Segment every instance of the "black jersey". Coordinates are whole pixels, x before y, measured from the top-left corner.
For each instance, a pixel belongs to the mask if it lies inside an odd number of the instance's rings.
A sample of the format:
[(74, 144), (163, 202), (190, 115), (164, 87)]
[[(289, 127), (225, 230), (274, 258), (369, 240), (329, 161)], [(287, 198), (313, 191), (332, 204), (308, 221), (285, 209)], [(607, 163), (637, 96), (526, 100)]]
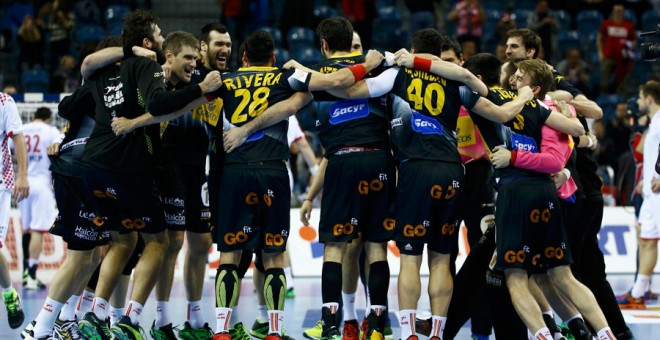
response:
[[(461, 159), (457, 149), (457, 142), (455, 130), (461, 105), (465, 105), (469, 109), (473, 107), (475, 101), (466, 96), (468, 91), (462, 83), (446, 79), (436, 75), (422, 71), (405, 68), (398, 68), (391, 93), (393, 117), (391, 121), (391, 136), (395, 153), (395, 158), (400, 161), (415, 159), (420, 159), (461, 163)], [(384, 74), (394, 72), (395, 68), (384, 72)]]
[(82, 177), (82, 157), (85, 146), (94, 126), (94, 111), (95, 105), (93, 97), (90, 90), (90, 87), (86, 81), (82, 86), (69, 96), (63, 98), (58, 107), (58, 114), (63, 118), (68, 120), (64, 133), (65, 135), (60, 145), (59, 155), (50, 157), (51, 162), (50, 169), (53, 172), (69, 176), (78, 177)]
[(89, 80), (96, 107), (95, 114), (96, 123), (83, 154), (84, 161), (103, 169), (125, 173), (150, 171), (160, 142), (158, 125), (150, 125), (116, 137), (111, 128), (112, 117), (136, 118), (147, 112), (155, 116), (167, 114), (179, 110), (193, 100), (201, 96), (201, 89), (197, 86), (190, 86), (180, 91), (170, 92), (166, 91), (162, 67), (148, 58), (138, 57), (131, 57), (119, 63), (110, 65), (97, 71)]
[[(222, 95), (223, 103), (223, 128), (226, 130), (243, 125), (262, 114), (268, 107), (288, 98), (296, 91), (307, 91), (309, 80), (311, 75), (305, 72), (290, 70), (284, 70), (273, 67), (247, 67), (223, 75), (223, 80), (228, 92)], [(245, 143), (232, 152), (226, 155), (225, 163), (245, 163), (276, 160), (287, 160), (290, 153), (287, 138), (288, 120), (284, 120), (264, 129), (256, 132), (249, 136)], [(216, 128), (216, 135), (221, 126), (219, 124)]]
[[(321, 143), (327, 155), (332, 155), (340, 149), (345, 147), (366, 146), (381, 149), (389, 149), (389, 123), (383, 98), (345, 100), (324, 92), (313, 92), (314, 98), (313, 104), (316, 114), (316, 126)], [(360, 53), (352, 53), (344, 56), (328, 58), (313, 68), (322, 73), (331, 73), (343, 68), (364, 62), (364, 56)], [(382, 69), (378, 68), (376, 72), (371, 72), (368, 76), (377, 75)]]

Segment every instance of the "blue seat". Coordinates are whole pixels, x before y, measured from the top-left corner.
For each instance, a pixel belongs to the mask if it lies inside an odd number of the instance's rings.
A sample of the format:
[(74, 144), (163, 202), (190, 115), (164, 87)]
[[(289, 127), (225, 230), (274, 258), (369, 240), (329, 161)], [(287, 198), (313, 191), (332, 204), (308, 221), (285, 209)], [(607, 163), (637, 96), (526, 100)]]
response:
[(123, 5), (110, 5), (104, 10), (103, 14), (103, 18), (107, 28), (110, 28), (111, 25), (123, 25), (123, 19), (124, 15), (130, 12), (130, 7)]
[(615, 94), (605, 94), (600, 96), (596, 99), (596, 103), (600, 106), (603, 111), (603, 120), (608, 121), (612, 120), (615, 115), (616, 106), (619, 102), (623, 101), (623, 97), (619, 95)]
[(562, 56), (565, 55), (566, 50), (573, 48), (582, 49), (582, 44), (580, 38), (580, 36), (577, 31), (561, 31), (557, 36), (557, 45), (560, 51)]
[(317, 17), (321, 19), (329, 18), (337, 16), (337, 10), (331, 7), (327, 6), (318, 6), (314, 8), (314, 15)]
[(382, 7), (378, 8), (378, 19), (382, 20), (393, 21), (401, 22), (402, 21), (402, 17), (398, 9), (392, 6), (388, 6), (386, 7)]
[(116, 35), (120, 36), (122, 33), (123, 29), (123, 25), (121, 24), (114, 24), (116, 25), (112, 25), (106, 28), (106, 34), (109, 35)]
[(571, 30), (571, 26), (572, 18), (568, 12), (561, 10), (556, 10), (555, 12), (554, 10), (554, 15), (557, 20), (560, 32), (561, 31), (566, 31)]
[(632, 22), (634, 27), (636, 27), (637, 23), (637, 17), (634, 11), (630, 9), (625, 9), (624, 14), (624, 19)]
[(312, 29), (304, 27), (295, 26), (291, 28), (287, 34), (287, 41), (289, 45), (289, 49), (293, 51), (300, 48), (310, 47), (314, 46), (315, 33)]
[(529, 10), (531, 11), (535, 10), (537, 0), (516, 0), (515, 3), (515, 7), (519, 9)]
[(525, 9), (516, 9), (514, 12), (516, 24), (516, 27), (521, 28), (527, 27), (528, 25), (528, 18), (532, 13), (532, 11)]
[(76, 24), (94, 24), (99, 22), (101, 18), (101, 12), (98, 6), (94, 1), (90, 0), (79, 0), (81, 1), (76, 1), (73, 7), (73, 11), (75, 16)]
[(642, 19), (641, 28), (643, 32), (654, 31), (656, 30), (657, 26), (660, 22), (660, 12), (656, 11), (646, 11), (642, 16), (641, 21)]
[(49, 76), (47, 71), (40, 67), (35, 67), (25, 71), (21, 75), (21, 84), (24, 92), (48, 92), (49, 84)]
[(281, 31), (277, 28), (269, 26), (264, 26), (266, 27), (262, 27), (259, 29), (267, 32), (270, 33), (273, 38), (276, 47), (277, 47), (281, 46), (282, 40), (282, 36)]
[(84, 25), (77, 27), (76, 32), (76, 41), (80, 43), (97, 42), (101, 40), (105, 37), (106, 33), (104, 28), (99, 25), (90, 24)]
[(602, 14), (596, 10), (585, 10), (578, 13), (576, 17), (576, 23), (577, 31), (581, 34), (588, 34), (591, 32), (597, 32), (600, 28), (603, 18)]
[(320, 50), (316, 48), (308, 47), (306, 48), (296, 49), (292, 50), (293, 52), (293, 58), (297, 61), (303, 65), (308, 66), (312, 66), (322, 61), (322, 56)]
[(485, 9), (486, 22), (491, 22), (498, 23), (502, 15), (502, 11), (501, 11), (497, 9), (488, 8), (490, 9)]
[(501, 11), (505, 10), (506, 5), (506, 1), (496, 0), (483, 0), (481, 2), (484, 8), (490, 10), (494, 9), (497, 10)]
[(275, 50), (276, 61), (275, 66), (281, 68), (286, 62), (290, 60), (290, 56), (289, 51), (283, 48), (279, 47), (278, 46)]

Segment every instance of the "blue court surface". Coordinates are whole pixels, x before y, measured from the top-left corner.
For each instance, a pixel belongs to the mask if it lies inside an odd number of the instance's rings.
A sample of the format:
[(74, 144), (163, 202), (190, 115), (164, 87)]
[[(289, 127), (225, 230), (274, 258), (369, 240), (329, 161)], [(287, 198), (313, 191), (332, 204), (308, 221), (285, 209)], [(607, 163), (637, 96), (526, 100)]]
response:
[[(294, 282), (295, 290), (295, 297), (286, 301), (285, 312), (285, 328), (289, 335), (297, 339), (302, 339), (303, 330), (313, 326), (320, 317), (321, 293), (320, 278), (296, 278)], [(624, 311), (625, 317), (638, 340), (660, 339), (660, 304), (656, 302), (643, 311)], [(234, 322), (242, 321), (249, 328), (254, 321), (257, 314), (257, 302), (253, 289), (251, 278), (246, 278), (242, 284), (240, 301), (232, 316)], [(19, 290), (23, 298), (26, 320), (23, 327), (36, 316), (46, 297), (46, 291), (23, 291)], [(172, 295), (170, 300), (173, 305), (172, 317), (176, 320), (174, 324), (181, 323), (185, 320), (186, 302), (183, 282), (178, 278), (174, 284)], [(214, 329), (215, 324), (214, 315), (214, 294), (213, 279), (208, 279), (206, 283), (203, 297), (206, 319)], [(389, 294), (390, 298), (390, 311), (389, 315), (394, 329), (394, 339), (399, 339), (399, 331), (397, 317), (396, 278), (393, 277), (390, 282)], [(11, 330), (6, 322), (6, 312), (4, 305), (0, 310), (0, 339), (20, 339), (20, 329)], [(623, 293), (631, 287), (633, 279), (631, 275), (610, 275), (609, 279), (614, 289), (617, 294)], [(145, 307), (141, 320), (141, 324), (149, 328), (156, 314), (155, 300), (153, 294)], [(420, 312), (429, 311), (428, 298), (423, 293), (418, 308)], [(456, 338), (460, 340), (471, 338), (469, 324), (464, 327)], [(363, 291), (359, 287), (358, 291), (357, 306), (360, 314), (364, 307)], [(654, 280), (653, 291), (660, 292), (660, 280)], [(428, 277), (422, 277), (422, 292), (426, 291)]]

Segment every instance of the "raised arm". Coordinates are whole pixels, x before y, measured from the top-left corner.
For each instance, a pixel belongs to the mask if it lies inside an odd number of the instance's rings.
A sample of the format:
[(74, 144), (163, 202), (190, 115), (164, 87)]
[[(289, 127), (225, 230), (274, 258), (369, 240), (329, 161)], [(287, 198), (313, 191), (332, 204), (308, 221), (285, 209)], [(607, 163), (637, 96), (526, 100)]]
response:
[(205, 104), (209, 101), (206, 97), (199, 97), (199, 98), (191, 102), (183, 108), (174, 112), (165, 115), (155, 116), (148, 112), (136, 118), (130, 119), (123, 117), (114, 117), (111, 124), (114, 134), (119, 135), (129, 133), (138, 128), (171, 120), (179, 117), (193, 109)]
[(574, 117), (568, 118), (570, 115), (570, 111), (566, 103), (562, 101), (555, 103), (560, 112), (552, 111), (545, 123), (547, 125), (551, 127), (556, 130), (560, 131), (572, 136), (579, 136), (584, 134), (585, 130), (584, 128), (578, 119)]
[[(84, 79), (88, 79), (97, 70), (109, 65), (122, 59), (124, 55), (122, 47), (108, 47), (86, 56), (81, 65), (81, 73)], [(133, 46), (133, 53), (137, 56), (142, 56), (147, 57), (153, 60), (156, 60), (156, 52), (137, 46)]]
[(481, 97), (480, 96), (471, 110), (489, 120), (500, 123), (506, 122), (516, 117), (517, 114), (521, 112), (526, 102), (533, 99), (533, 93), (529, 87), (526, 86), (519, 89), (518, 94), (513, 100), (500, 106), (496, 105), (486, 98)]
[(571, 104), (575, 107), (576, 111), (580, 113), (587, 118), (597, 119), (601, 119), (603, 116), (603, 112), (599, 105), (582, 94), (580, 94), (573, 98)]

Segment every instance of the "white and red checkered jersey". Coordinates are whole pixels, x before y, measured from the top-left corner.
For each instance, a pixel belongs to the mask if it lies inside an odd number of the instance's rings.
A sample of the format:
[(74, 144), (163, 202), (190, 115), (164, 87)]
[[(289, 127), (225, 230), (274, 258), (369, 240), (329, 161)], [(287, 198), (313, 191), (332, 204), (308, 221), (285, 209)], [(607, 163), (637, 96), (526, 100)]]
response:
[(0, 92), (0, 176), (0, 190), (12, 190), (14, 186), (14, 172), (9, 144), (9, 139), (13, 136), (22, 133), (22, 125), (18, 109), (12, 97), (4, 93)]
[(47, 153), (47, 147), (55, 142), (60, 141), (60, 133), (58, 129), (51, 125), (40, 120), (36, 120), (23, 126), (23, 133), (25, 140), (28, 158), (28, 178), (29, 182), (38, 181), (50, 184), (51, 180), (50, 163)]

